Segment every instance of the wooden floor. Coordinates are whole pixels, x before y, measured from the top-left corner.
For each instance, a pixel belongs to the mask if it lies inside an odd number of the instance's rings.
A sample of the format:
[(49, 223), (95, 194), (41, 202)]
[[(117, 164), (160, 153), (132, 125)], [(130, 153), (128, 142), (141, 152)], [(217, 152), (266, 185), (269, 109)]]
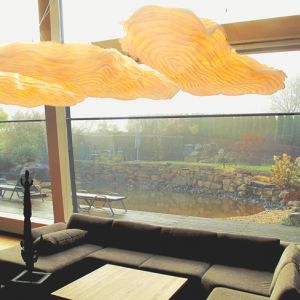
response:
[(0, 233), (0, 250), (1, 250), (15, 246), (20, 244), (20, 242), (21, 238), (4, 234), (5, 233)]

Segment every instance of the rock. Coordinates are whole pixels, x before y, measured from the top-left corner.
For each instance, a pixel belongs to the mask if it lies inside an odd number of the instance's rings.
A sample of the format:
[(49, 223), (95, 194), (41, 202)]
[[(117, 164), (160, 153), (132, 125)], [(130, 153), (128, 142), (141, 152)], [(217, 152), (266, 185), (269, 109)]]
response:
[(238, 192), (238, 196), (244, 197), (242, 196), (247, 196), (247, 192), (245, 191), (240, 191)]
[(204, 185), (203, 182), (204, 181), (198, 180), (198, 186), (201, 187)]
[(194, 149), (197, 151), (201, 151), (203, 147), (201, 144), (196, 144)]
[(243, 184), (243, 180), (237, 179), (237, 178), (232, 182), (237, 186), (239, 186)]
[(263, 196), (268, 198), (272, 198), (273, 192), (273, 190), (271, 189), (264, 189), (263, 192)]
[(268, 183), (260, 181), (251, 181), (250, 184), (252, 186), (262, 188), (271, 188), (275, 187), (275, 185), (271, 183)]
[(210, 174), (212, 175), (208, 175), (208, 177), (207, 177), (209, 181), (212, 181), (214, 179), (214, 175)]
[(185, 185), (187, 184), (187, 180), (186, 178), (181, 176), (178, 176), (174, 178), (173, 179), (171, 183), (177, 186)]
[(214, 183), (212, 183), (210, 187), (210, 188), (215, 190), (220, 189), (222, 189), (222, 184)]
[(279, 202), (280, 200), (278, 196), (279, 195), (273, 195), (271, 200), (273, 201), (271, 202)]
[(252, 187), (252, 190), (251, 188), (253, 195), (260, 196), (262, 195), (262, 189), (254, 187)]
[(230, 188), (230, 187), (229, 183), (228, 185), (223, 185), (223, 190), (226, 192), (228, 192)]
[(247, 185), (245, 184), (241, 184), (243, 185), (238, 186), (237, 191), (246, 191), (247, 189)]
[(228, 191), (229, 192), (233, 193), (236, 192), (235, 186), (234, 185), (230, 185)]
[(300, 201), (289, 201), (287, 204), (288, 207), (296, 207), (300, 206)]
[(210, 181), (206, 181), (205, 183), (204, 181), (204, 186), (209, 189), (211, 186), (211, 182)]
[(292, 225), (296, 226), (300, 226), (300, 212), (292, 212), (291, 214), (290, 212), (289, 219)]
[(252, 177), (250, 176), (246, 176), (248, 177), (244, 177), (243, 180), (245, 184), (249, 185), (252, 180)]
[(152, 175), (151, 178), (151, 180), (155, 181), (159, 181), (160, 179), (161, 178), (157, 175)]
[(285, 190), (282, 190), (279, 194), (279, 196), (277, 196), (281, 199), (285, 199), (284, 198), (289, 192)]
[(223, 185), (226, 186), (228, 185), (229, 186), (231, 182), (231, 180), (229, 179), (224, 179), (223, 181)]

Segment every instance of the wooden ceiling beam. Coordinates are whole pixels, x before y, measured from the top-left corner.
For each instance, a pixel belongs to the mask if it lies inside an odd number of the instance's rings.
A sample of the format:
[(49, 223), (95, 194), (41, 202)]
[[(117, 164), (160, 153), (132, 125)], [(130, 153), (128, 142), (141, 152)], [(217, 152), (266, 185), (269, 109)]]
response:
[[(296, 16), (291, 16), (258, 20), (225, 24), (222, 25), (225, 31), (228, 41), (235, 50), (240, 53), (251, 53), (272, 52), (281, 51), (300, 50), (300, 15), (294, 15)], [(118, 39), (111, 39), (113, 40), (98, 41), (92, 43), (105, 48), (114, 48), (121, 51), (121, 47)]]

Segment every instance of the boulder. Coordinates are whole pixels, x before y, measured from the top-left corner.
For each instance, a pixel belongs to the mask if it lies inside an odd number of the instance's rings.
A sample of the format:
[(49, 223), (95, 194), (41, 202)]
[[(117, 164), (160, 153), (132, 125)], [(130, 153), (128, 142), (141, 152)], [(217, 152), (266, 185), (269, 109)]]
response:
[(300, 206), (300, 201), (289, 201), (287, 204), (288, 207), (296, 207)]
[(290, 193), (288, 191), (284, 190), (282, 190), (279, 194), (279, 196), (277, 196), (281, 199), (285, 199), (283, 198), (287, 195), (286, 194)]
[(237, 190), (240, 191), (246, 191), (247, 189), (247, 185), (245, 184), (241, 184), (243, 185), (238, 186)]
[(290, 212), (289, 219), (292, 225), (296, 226), (300, 226), (300, 212), (292, 212), (291, 214)]
[(242, 197), (247, 196), (247, 192), (245, 191), (239, 191), (238, 194), (238, 196)]
[(275, 185), (271, 183), (268, 183), (260, 181), (251, 181), (250, 184), (252, 186), (260, 188), (271, 188), (275, 187)]

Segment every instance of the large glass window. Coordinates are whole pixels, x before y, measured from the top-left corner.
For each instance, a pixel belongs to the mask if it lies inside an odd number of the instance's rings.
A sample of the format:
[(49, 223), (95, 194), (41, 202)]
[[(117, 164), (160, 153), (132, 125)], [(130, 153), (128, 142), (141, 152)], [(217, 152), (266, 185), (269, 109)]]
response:
[(31, 189), (32, 208), (34, 217), (53, 219), (53, 212), (51, 192), (51, 186), (49, 177), (48, 156), (46, 134), (46, 129), (44, 115), (37, 110), (20, 109), (12, 114), (8, 113), (13, 110), (6, 109), (8, 106), (0, 106), (0, 193), (1, 197), (0, 206), (0, 212), (19, 214), (23, 214), (23, 188), (20, 181), (20, 176), (24, 174), (25, 170), (29, 170), (30, 174), (33, 179), (33, 185)]
[(8, 43), (24, 41), (30, 42), (33, 41), (39, 41), (38, 6), (37, 1), (33, 0), (22, 1), (16, 0), (9, 0), (0, 2), (0, 25), (2, 29), (0, 32), (0, 43)]
[[(42, 218), (53, 219), (53, 212), (51, 192), (51, 186), (49, 178), (48, 156), (44, 107), (40, 107), (33, 109), (29, 109), (18, 106), (10, 105), (0, 105), (0, 213), (11, 217), (15, 214), (23, 215), (23, 189), (20, 183), (20, 175), (24, 174), (25, 169), (29, 169), (35, 183), (31, 189), (32, 209), (32, 216)], [(38, 8), (37, 1), (33, 0), (24, 1), (14, 0), (2, 1), (0, 4), (0, 25), (2, 29), (0, 33), (0, 44), (10, 43), (23, 41), (28, 42), (34, 42), (39, 41), (39, 27)]]
[(252, 20), (300, 14), (300, 5), (298, 1), (291, 0), (283, 1), (277, 1), (267, 0), (263, 1), (255, 0), (250, 1), (222, 0), (187, 0), (183, 1), (177, 0), (152, 0), (126, 1), (112, 0), (108, 3), (104, 4), (103, 2), (96, 0), (63, 0), (65, 41), (98, 41), (118, 38), (123, 36), (122, 22), (125, 20), (138, 9), (146, 5), (157, 5), (171, 7), (185, 8), (191, 10), (199, 17), (211, 19), (221, 24)]
[[(155, 100), (141, 99), (130, 101), (121, 101), (110, 99), (100, 99), (90, 98), (79, 104), (71, 108), (72, 118), (107, 117), (149, 116), (186, 115), (200, 115), (223, 114), (243, 114), (300, 112), (299, 88), (300, 80), (300, 75), (298, 66), (295, 62), (300, 61), (300, 51), (283, 52), (269, 53), (250, 55), (260, 62), (273, 67), (284, 71), (287, 75), (286, 82), (286, 88), (273, 95), (258, 95), (226, 96), (222, 95), (201, 97), (182, 92), (179, 92), (175, 97), (170, 100)], [(292, 96), (296, 94), (299, 96)]]
[[(195, 217), (194, 221), (206, 218), (212, 222), (209, 228), (244, 233), (278, 237), (284, 240), (297, 241), (296, 227), (289, 217), (290, 212), (299, 210), (298, 188), (300, 183), (298, 161), (300, 150), (298, 143), (300, 110), (299, 93), (300, 75), (295, 62), (299, 60), (300, 51), (289, 51), (249, 55), (262, 63), (284, 71), (287, 76), (285, 89), (273, 95), (216, 96), (200, 97), (180, 92), (170, 101), (157, 101), (142, 99), (131, 101), (122, 101), (90, 98), (71, 108), (76, 184), (77, 192), (126, 195), (127, 208), (132, 212), (162, 213), (174, 217), (173, 221), (179, 216)], [(254, 1), (245, 3), (234, 1), (181, 1), (121, 1), (97, 9), (98, 1), (75, 1), (64, 0), (64, 17), (65, 41), (97, 41), (120, 38), (124, 35), (121, 22), (143, 5), (158, 5), (188, 8), (200, 17), (211, 19), (222, 24), (300, 14), (300, 6), (293, 1), (286, 3), (270, 1)], [(102, 208), (100, 202), (95, 202), (89, 213), (106, 215), (110, 211)], [(78, 198), (82, 213), (89, 202)], [(79, 18), (82, 24), (74, 31), (74, 25)], [(115, 207), (122, 209), (121, 203), (115, 203)], [(293, 176), (288, 175), (289, 170), (293, 170)]]
[[(247, 222), (266, 225), (266, 231), (277, 223), (279, 235), (286, 231), (290, 222), (288, 214), (299, 205), (296, 191), (300, 183), (300, 168), (295, 159), (300, 156), (300, 143), (298, 138), (300, 133), (300, 116), (257, 116), (253, 115), (238, 117), (212, 117), (120, 120), (110, 121), (82, 121), (73, 121), (73, 143), (77, 191), (99, 194), (117, 194), (126, 196), (127, 208), (132, 211), (141, 211), (188, 216)], [(95, 202), (89, 213), (107, 215), (111, 211), (102, 208), (103, 203)], [(87, 208), (85, 200), (79, 199), (79, 204), (83, 211)], [(115, 203), (115, 208), (119, 208), (122, 215), (122, 203)]]

